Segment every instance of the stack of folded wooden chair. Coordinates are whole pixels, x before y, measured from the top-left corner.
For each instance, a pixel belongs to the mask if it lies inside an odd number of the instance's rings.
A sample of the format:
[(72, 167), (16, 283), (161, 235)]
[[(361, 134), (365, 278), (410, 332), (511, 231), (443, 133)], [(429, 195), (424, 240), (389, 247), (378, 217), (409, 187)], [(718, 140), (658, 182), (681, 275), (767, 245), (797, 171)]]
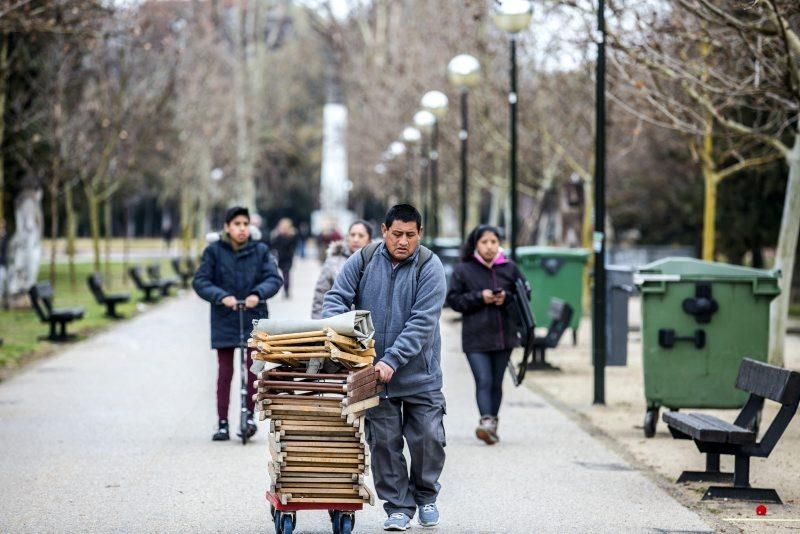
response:
[(265, 332), (254, 331), (248, 345), (259, 350), (253, 354), (253, 359), (275, 363), (296, 368), (304, 368), (311, 359), (318, 358), (330, 359), (338, 363), (345, 369), (355, 369), (372, 363), (375, 353), (373, 340), (363, 343), (351, 337), (338, 334), (329, 327), (316, 331), (271, 335)]
[[(307, 373), (285, 366), (259, 373), (255, 398), (260, 420), (269, 419), (270, 429), (269, 439), (271, 492), (277, 496), (282, 504), (297, 503), (374, 503), (374, 497), (364, 483), (364, 477), (369, 471), (369, 453), (364, 434), (364, 412), (379, 403), (378, 393), (383, 390), (374, 367), (370, 364), (357, 371), (338, 373)], [(320, 343), (317, 338), (325, 337), (324, 344), (336, 345), (336, 340), (323, 331), (322, 335), (309, 335), (299, 338), (266, 335), (262, 342), (269, 344), (273, 340), (315, 338), (307, 343)], [(292, 367), (297, 365), (297, 359), (290, 359)], [(270, 344), (270, 353), (275, 348)]]

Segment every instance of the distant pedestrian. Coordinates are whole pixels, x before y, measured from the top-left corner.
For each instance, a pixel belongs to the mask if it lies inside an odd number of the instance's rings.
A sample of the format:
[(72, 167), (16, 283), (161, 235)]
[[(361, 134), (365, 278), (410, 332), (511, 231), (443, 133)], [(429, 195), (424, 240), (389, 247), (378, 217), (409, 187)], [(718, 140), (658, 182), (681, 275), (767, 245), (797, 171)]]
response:
[(517, 266), (505, 256), (500, 247), (499, 229), (489, 225), (480, 225), (472, 231), (463, 247), (461, 261), (454, 269), (446, 301), (453, 310), (463, 314), (462, 333), (462, 349), (466, 354), (476, 385), (476, 399), (481, 418), (474, 434), (490, 446), (498, 441), (498, 415), (502, 399), (502, 382), (512, 349), (520, 345), (521, 329), (512, 310), (512, 300), (509, 294), (514, 292), (516, 280), (523, 277)]
[(173, 238), (173, 229), (172, 218), (169, 212), (165, 211), (162, 216), (162, 224), (161, 231), (167, 253), (170, 253), (171, 249), (171, 242)]
[[(439, 258), (419, 243), (422, 237), (421, 216), (413, 206), (402, 204), (390, 208), (381, 227), (384, 241), (368, 245), (348, 259), (324, 299), (323, 316), (328, 317), (349, 311), (353, 305), (371, 312), (374, 323), (379, 326), (375, 331), (376, 370), (385, 386), (379, 405), (366, 411), (366, 438), (369, 443), (376, 490), (388, 516), (383, 525), (384, 530), (407, 530), (412, 517), (418, 512), (420, 525), (426, 527), (439, 524), (439, 511), (436, 503), (440, 488), (439, 477), (444, 467), (446, 442), (443, 418), (446, 411), (445, 399), (442, 391), (441, 344), (439, 321), (446, 291), (444, 270)], [(410, 470), (404, 455), (404, 445), (409, 448)]]
[(278, 263), (283, 279), (284, 297), (290, 298), (290, 274), (296, 249), (298, 236), (290, 218), (281, 218), (271, 236), (270, 242), (273, 250), (278, 254)]
[(309, 224), (305, 221), (301, 221), (298, 226), (298, 234), (297, 253), (300, 258), (304, 259), (306, 256), (306, 252), (307, 242), (310, 237), (310, 229)]
[(336, 228), (334, 222), (328, 222), (322, 231), (317, 235), (317, 242), (318, 258), (321, 263), (324, 263), (326, 259), (327, 249), (332, 242), (342, 240), (343, 236), (341, 234)]
[[(246, 208), (237, 206), (229, 209), (225, 216), (224, 231), (219, 235), (219, 239), (210, 243), (203, 252), (201, 263), (193, 278), (193, 287), (200, 297), (211, 303), (211, 348), (217, 349), (218, 363), (217, 393), (218, 429), (212, 439), (216, 441), (229, 440), (228, 414), (231, 382), (233, 375), (235, 349), (239, 342), (239, 317), (237, 311), (237, 300), (245, 300), (245, 324), (268, 316), (267, 306), (258, 303), (275, 295), (280, 289), (282, 282), (275, 263), (267, 245), (250, 239), (249, 213)], [(253, 418), (255, 389), (252, 382), (257, 378), (249, 372), (247, 403), (247, 424), (249, 437), (255, 434), (257, 428)], [(252, 363), (252, 351), (248, 351), (248, 370)]]
[(336, 278), (345, 262), (352, 253), (356, 252), (368, 244), (372, 238), (372, 229), (367, 221), (357, 220), (351, 224), (346, 240), (335, 241), (328, 246), (326, 259), (316, 283), (312, 305), (311, 319), (321, 319), (325, 294), (332, 288)]

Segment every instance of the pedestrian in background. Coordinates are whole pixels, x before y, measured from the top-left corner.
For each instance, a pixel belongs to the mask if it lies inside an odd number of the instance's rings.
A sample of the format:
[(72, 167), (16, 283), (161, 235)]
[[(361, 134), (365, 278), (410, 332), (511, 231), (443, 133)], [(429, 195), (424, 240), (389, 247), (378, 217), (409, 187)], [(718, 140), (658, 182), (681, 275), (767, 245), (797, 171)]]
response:
[(345, 240), (335, 241), (330, 244), (327, 250), (326, 259), (316, 283), (312, 306), (311, 319), (321, 319), (325, 294), (332, 288), (335, 280), (345, 262), (352, 253), (356, 252), (368, 244), (372, 238), (372, 228), (366, 221), (358, 220), (350, 225), (347, 236)]
[(309, 224), (305, 221), (301, 221), (298, 226), (298, 239), (297, 252), (299, 257), (303, 259), (306, 257), (306, 252), (307, 242), (311, 235), (310, 230)]
[(500, 246), (500, 234), (498, 229), (489, 225), (479, 225), (470, 234), (462, 249), (461, 261), (454, 269), (446, 301), (452, 309), (463, 314), (462, 331), (462, 349), (466, 354), (475, 382), (477, 403), (480, 415), (479, 423), (475, 431), (476, 437), (491, 445), (498, 442), (498, 415), (502, 399), (502, 382), (512, 349), (520, 344), (522, 336), (520, 327), (512, 308), (512, 298), (508, 295), (514, 291), (517, 278), (524, 278), (517, 266), (505, 256)]
[(290, 218), (286, 217), (280, 219), (276, 227), (273, 231), (270, 242), (273, 250), (277, 253), (278, 259), (278, 266), (283, 277), (283, 282), (284, 296), (288, 299), (290, 295), (290, 273), (292, 266), (298, 238), (297, 233)]
[(317, 235), (317, 249), (319, 261), (324, 264), (326, 257), (326, 252), (328, 247), (332, 242), (341, 240), (344, 238), (337, 229), (333, 221), (328, 221), (321, 232)]
[[(231, 382), (233, 377), (235, 349), (239, 343), (239, 319), (236, 300), (245, 300), (245, 325), (268, 316), (267, 306), (258, 303), (275, 295), (280, 289), (282, 282), (274, 261), (266, 244), (252, 240), (250, 234), (250, 217), (247, 208), (236, 206), (226, 211), (224, 229), (216, 241), (211, 242), (203, 252), (201, 263), (193, 278), (193, 288), (201, 298), (211, 303), (211, 348), (217, 350), (218, 363), (217, 396), (218, 428), (212, 438), (215, 442), (229, 440), (228, 414)], [(253, 384), (256, 376), (248, 372), (247, 418), (248, 436), (252, 437), (257, 429), (253, 417), (255, 388)], [(248, 350), (248, 370), (252, 364), (252, 350)]]

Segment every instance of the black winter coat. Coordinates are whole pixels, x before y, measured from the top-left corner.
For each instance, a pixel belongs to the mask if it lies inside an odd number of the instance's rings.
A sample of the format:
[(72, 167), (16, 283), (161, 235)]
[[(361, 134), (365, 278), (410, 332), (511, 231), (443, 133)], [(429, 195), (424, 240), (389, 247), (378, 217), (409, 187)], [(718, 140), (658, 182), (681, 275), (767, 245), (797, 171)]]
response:
[[(277, 266), (269, 251), (268, 246), (260, 242), (249, 241), (236, 253), (227, 240), (220, 240), (209, 245), (203, 252), (201, 263), (193, 279), (193, 288), (201, 298), (211, 303), (211, 348), (236, 347), (239, 343), (239, 312), (220, 304), (223, 298), (230, 295), (242, 300), (252, 294), (258, 295), (260, 299), (265, 300), (275, 295), (282, 286), (282, 278), (278, 273)], [(260, 304), (255, 308), (244, 311), (244, 338), (247, 339), (252, 329), (252, 321), (269, 317), (266, 304)]]
[(271, 242), (272, 250), (277, 253), (278, 259), (278, 265), (281, 270), (290, 270), (292, 266), (296, 247), (298, 239), (296, 235), (278, 234), (272, 238)]
[[(515, 264), (509, 260), (504, 263), (496, 264), (489, 268), (481, 264), (474, 258), (456, 265), (451, 280), (446, 303), (454, 310), (463, 314), (462, 335), (462, 351), (467, 352), (483, 352), (510, 349), (520, 345), (521, 329), (513, 309), (512, 294), (515, 290), (515, 282), (517, 278), (525, 279)], [(503, 305), (486, 304), (483, 300), (482, 293), (483, 289), (502, 289), (506, 291), (506, 298)]]

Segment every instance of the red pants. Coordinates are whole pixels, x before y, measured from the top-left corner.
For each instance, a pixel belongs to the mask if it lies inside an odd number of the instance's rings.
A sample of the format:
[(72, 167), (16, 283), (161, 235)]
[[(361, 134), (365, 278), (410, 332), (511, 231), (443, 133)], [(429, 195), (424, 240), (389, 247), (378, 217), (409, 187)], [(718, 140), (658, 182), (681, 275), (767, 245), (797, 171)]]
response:
[[(228, 411), (229, 407), (231, 382), (233, 377), (235, 365), (239, 365), (239, 355), (235, 347), (217, 349), (218, 365), (217, 394), (217, 408), (219, 420), (228, 419)], [(252, 397), (256, 393), (256, 389), (253, 383), (257, 378), (248, 370), (252, 364), (252, 353), (257, 349), (247, 349), (247, 373), (248, 377), (247, 382), (247, 409), (252, 413), (254, 410), (255, 402)]]

